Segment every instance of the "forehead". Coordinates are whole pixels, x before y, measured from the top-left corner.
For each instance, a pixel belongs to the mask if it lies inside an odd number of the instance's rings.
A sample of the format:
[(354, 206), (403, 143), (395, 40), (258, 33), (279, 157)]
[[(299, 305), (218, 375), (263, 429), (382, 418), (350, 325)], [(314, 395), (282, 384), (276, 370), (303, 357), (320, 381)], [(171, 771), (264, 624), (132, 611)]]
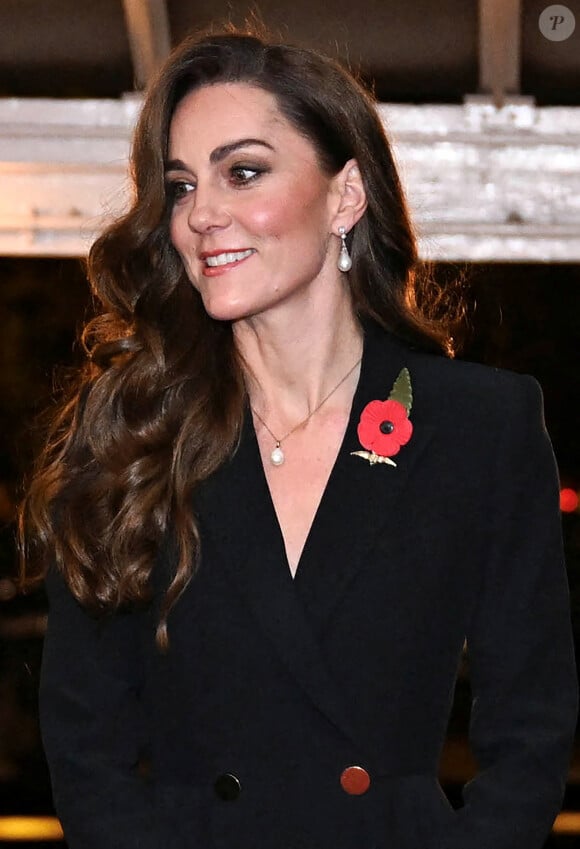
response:
[(186, 95), (178, 104), (171, 119), (169, 138), (169, 158), (178, 157), (194, 144), (197, 151), (209, 154), (214, 148), (241, 138), (261, 138), (277, 148), (288, 148), (314, 155), (313, 146), (289, 122), (280, 110), (274, 95), (254, 85), (241, 83), (223, 83), (205, 86)]

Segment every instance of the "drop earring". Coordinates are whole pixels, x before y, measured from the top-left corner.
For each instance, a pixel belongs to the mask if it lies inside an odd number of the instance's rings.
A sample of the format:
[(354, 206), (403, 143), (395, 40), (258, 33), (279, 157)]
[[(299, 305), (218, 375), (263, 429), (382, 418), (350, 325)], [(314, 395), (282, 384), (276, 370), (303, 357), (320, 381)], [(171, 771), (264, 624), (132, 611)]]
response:
[(344, 226), (339, 226), (338, 233), (342, 241), (338, 262), (338, 267), (340, 271), (347, 272), (352, 268), (352, 261), (346, 243), (346, 230)]

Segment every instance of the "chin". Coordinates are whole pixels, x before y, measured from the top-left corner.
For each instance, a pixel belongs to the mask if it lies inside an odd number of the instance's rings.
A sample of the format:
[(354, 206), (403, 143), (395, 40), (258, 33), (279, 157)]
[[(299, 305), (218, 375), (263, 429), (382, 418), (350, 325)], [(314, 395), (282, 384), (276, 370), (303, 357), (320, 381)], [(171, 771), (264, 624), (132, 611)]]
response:
[(237, 303), (226, 302), (215, 299), (202, 299), (204, 307), (208, 315), (212, 318), (219, 321), (234, 321), (243, 319), (248, 317), (253, 313), (247, 306)]

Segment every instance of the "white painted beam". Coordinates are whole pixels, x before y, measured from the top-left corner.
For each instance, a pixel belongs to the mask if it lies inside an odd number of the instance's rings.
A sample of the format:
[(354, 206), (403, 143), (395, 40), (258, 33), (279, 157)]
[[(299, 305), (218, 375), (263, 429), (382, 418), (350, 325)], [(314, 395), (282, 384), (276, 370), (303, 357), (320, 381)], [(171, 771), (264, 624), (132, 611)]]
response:
[(169, 53), (171, 46), (169, 22), (165, 0), (123, 0), (123, 5), (133, 64), (136, 88), (144, 88)]
[(394, 142), (420, 240), (421, 253), (425, 257), (444, 260), (580, 262), (580, 108), (553, 107), (537, 108), (519, 98), (498, 110), (486, 97), (471, 97), (463, 107), (386, 105), (380, 108)]
[[(580, 262), (580, 107), (535, 107), (532, 101), (508, 100), (502, 109), (496, 109), (488, 97), (472, 97), (461, 106), (383, 104), (379, 109), (392, 140), (420, 239), (422, 256), (439, 260)], [(140, 104), (136, 97), (117, 101), (0, 100), (0, 255), (81, 256), (107, 221), (125, 207), (131, 195), (126, 169), (130, 138)]]

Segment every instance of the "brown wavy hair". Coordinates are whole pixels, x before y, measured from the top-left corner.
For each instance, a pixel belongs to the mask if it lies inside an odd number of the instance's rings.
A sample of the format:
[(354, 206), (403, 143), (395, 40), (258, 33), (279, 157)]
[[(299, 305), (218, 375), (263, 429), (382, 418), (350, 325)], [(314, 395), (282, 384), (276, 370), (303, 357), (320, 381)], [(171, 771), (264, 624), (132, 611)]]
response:
[[(169, 239), (170, 202), (165, 193), (164, 175), (170, 120), (178, 102), (192, 90), (216, 83), (241, 81), (271, 92), (286, 119), (313, 144), (324, 173), (336, 174), (350, 157), (358, 160), (368, 199), (367, 211), (348, 237), (353, 266), (349, 276), (355, 310), (418, 347), (444, 352), (449, 350), (448, 325), (419, 307), (421, 285), (416, 241), (392, 154), (371, 95), (336, 62), (307, 49), (267, 41), (250, 33), (227, 31), (186, 40), (171, 55), (148, 92), (136, 130), (131, 161), (135, 194), (129, 211), (109, 227), (91, 247), (87, 272), (100, 312), (86, 327), (82, 336), (87, 361), (56, 413), (21, 511), (24, 580), (40, 579), (50, 563), (61, 572), (75, 598), (96, 616), (148, 603), (152, 597), (151, 580), (159, 550), (170, 538), (176, 552), (174, 571), (162, 601), (157, 634), (158, 645), (167, 647), (167, 614), (194, 574), (200, 551), (199, 532), (192, 506), (192, 492), (235, 451), (245, 411), (246, 397), (243, 366), (234, 346), (231, 324), (209, 318)], [(429, 298), (439, 312), (438, 295)]]

